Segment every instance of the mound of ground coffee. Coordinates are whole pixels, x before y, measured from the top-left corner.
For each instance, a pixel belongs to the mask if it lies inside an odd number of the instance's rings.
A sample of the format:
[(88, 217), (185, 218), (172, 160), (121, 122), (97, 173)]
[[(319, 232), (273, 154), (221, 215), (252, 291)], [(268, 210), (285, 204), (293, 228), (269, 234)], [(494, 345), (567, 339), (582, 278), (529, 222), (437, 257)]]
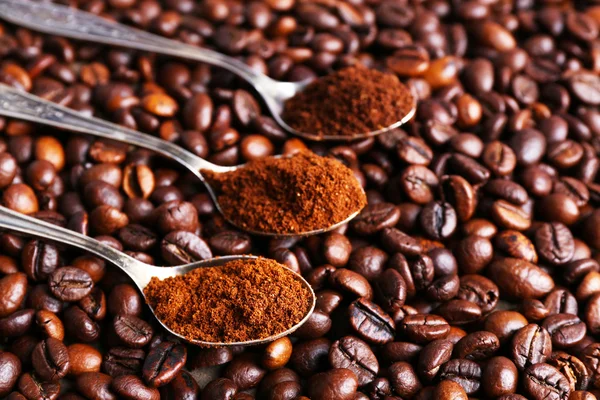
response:
[(216, 191), (224, 215), (238, 226), (246, 230), (279, 233), (300, 233), (325, 228), (342, 221), (366, 205), (366, 196), (351, 170), (335, 159), (322, 157), (310, 152), (302, 152), (290, 157), (274, 158), (266, 158), (250, 162), (245, 167), (229, 173), (216, 173), (209, 171), (203, 171), (204, 176)]
[(311, 308), (311, 293), (302, 283), (299, 277), (283, 266), (272, 260), (261, 258), (252, 260), (238, 260), (229, 262), (220, 267), (199, 268), (181, 276), (160, 280), (154, 277), (144, 290), (148, 301), (161, 321), (175, 332), (193, 340), (228, 343), (261, 339), (284, 332), (302, 320)]
[(299, 131), (323, 136), (352, 135), (365, 133), (378, 130), (391, 125), (404, 117), (413, 108), (414, 100), (408, 88), (401, 83), (396, 76), (358, 65), (343, 69), (330, 75), (316, 80), (306, 87), (306, 89), (287, 101), (284, 108), (283, 118), (290, 126)]

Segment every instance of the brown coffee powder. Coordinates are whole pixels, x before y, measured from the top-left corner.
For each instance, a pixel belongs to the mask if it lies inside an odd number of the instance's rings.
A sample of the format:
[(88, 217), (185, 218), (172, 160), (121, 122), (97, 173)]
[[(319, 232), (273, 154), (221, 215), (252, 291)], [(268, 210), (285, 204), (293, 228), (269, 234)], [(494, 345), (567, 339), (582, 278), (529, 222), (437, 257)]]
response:
[(283, 266), (272, 260), (261, 258), (251, 260), (235, 260), (218, 267), (198, 268), (184, 275), (162, 280), (154, 277), (144, 290), (148, 302), (153, 308), (158, 318), (173, 331), (190, 339), (221, 343), (240, 342), (264, 338), (284, 332), (299, 322), (307, 315), (312, 303), (312, 296), (309, 289), (303, 285), (299, 277)]
[(274, 158), (270, 157), (250, 162), (244, 167), (229, 173), (216, 173), (209, 171), (201, 171), (217, 193), (220, 206), (225, 216), (239, 227), (252, 231), (282, 233), (291, 233), (306, 232), (327, 227), (344, 220), (352, 214), (362, 209), (366, 204), (366, 196), (351, 170), (335, 159), (322, 157), (307, 151), (290, 157)]
[(391, 125), (403, 118), (412, 109), (414, 100), (408, 88), (401, 83), (395, 75), (385, 73), (364, 67), (359, 64), (339, 71), (316, 80), (310, 84), (301, 92), (286, 102), (283, 115), (284, 120), (293, 128), (299, 131), (323, 136), (328, 135), (332, 136), (361, 134), (382, 129)]

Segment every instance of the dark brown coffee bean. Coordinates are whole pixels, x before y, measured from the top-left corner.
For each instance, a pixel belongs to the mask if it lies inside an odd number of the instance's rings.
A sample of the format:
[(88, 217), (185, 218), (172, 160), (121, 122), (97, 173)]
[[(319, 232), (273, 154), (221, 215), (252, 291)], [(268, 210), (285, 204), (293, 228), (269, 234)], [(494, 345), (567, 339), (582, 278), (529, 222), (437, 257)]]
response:
[(417, 343), (426, 343), (437, 339), (441, 339), (446, 337), (450, 331), (450, 327), (446, 320), (439, 316), (434, 315), (415, 314), (417, 315), (407, 315), (402, 321), (399, 328), (402, 333), (410, 340)]
[(19, 378), (18, 385), (19, 392), (23, 394), (28, 399), (47, 399), (52, 400), (57, 399), (60, 392), (60, 386), (59, 382), (44, 382), (34, 374), (29, 373), (25, 373)]
[(27, 243), (21, 256), (23, 267), (28, 276), (35, 281), (43, 281), (60, 266), (60, 261), (58, 251), (56, 247), (50, 243), (46, 243), (40, 240), (34, 240)]
[(78, 376), (75, 382), (75, 386), (79, 392), (87, 398), (95, 398), (111, 400), (118, 398), (111, 389), (110, 386), (112, 379), (110, 376), (99, 372), (87, 372)]
[(537, 263), (538, 257), (534, 244), (524, 235), (518, 231), (510, 230), (506, 230), (499, 233), (495, 236), (494, 241), (495, 246), (512, 258), (518, 258), (533, 263)]
[(379, 203), (381, 204), (369, 205), (351, 222), (351, 225), (356, 232), (361, 235), (371, 235), (384, 229), (395, 225), (398, 221), (400, 217), (400, 210), (395, 206), (388, 203)]
[(422, 228), (428, 236), (436, 240), (441, 240), (446, 239), (454, 233), (457, 225), (457, 217), (456, 212), (450, 203), (442, 202), (432, 202), (424, 206), (420, 214), (420, 220)]
[(388, 370), (390, 382), (394, 392), (401, 396), (408, 397), (413, 397), (423, 387), (413, 367), (408, 362), (396, 362), (391, 365)]
[(482, 313), (486, 314), (495, 309), (501, 294), (496, 284), (490, 280), (480, 275), (463, 275), (460, 279), (460, 286), (456, 298), (469, 301), (478, 305), (481, 309)]
[(450, 360), (452, 354), (453, 346), (452, 342), (444, 339), (439, 339), (431, 342), (422, 349), (417, 364), (419, 373), (422, 379), (429, 383), (434, 380), (443, 364)]
[(113, 321), (113, 328), (118, 338), (126, 345), (133, 348), (140, 348), (146, 345), (152, 337), (153, 333), (153, 329), (148, 323), (132, 315), (117, 315)]
[(478, 360), (482, 360), (490, 358), (500, 347), (500, 343), (498, 337), (493, 333), (485, 331), (478, 331), (469, 334), (463, 338), (455, 345), (454, 352), (458, 358), (463, 358), (477, 361)]
[(356, 296), (363, 297), (370, 300), (373, 296), (373, 291), (371, 286), (367, 280), (361, 275), (348, 269), (341, 268), (334, 271), (329, 277), (330, 284), (338, 289)]
[(552, 350), (552, 345), (551, 338), (547, 330), (535, 324), (530, 324), (517, 331), (513, 337), (511, 345), (511, 356), (517, 367), (521, 370), (525, 369), (532, 365), (539, 363), (543, 363), (549, 356)]
[(444, 303), (436, 309), (436, 313), (443, 317), (449, 324), (458, 325), (466, 324), (477, 321), (481, 318), (482, 314), (481, 308), (475, 303), (467, 300), (454, 299)]
[(468, 359), (452, 359), (441, 366), (439, 373), (439, 378), (443, 381), (451, 381), (457, 383), (468, 394), (474, 394), (480, 389), (481, 385), (482, 370), (478, 363)]
[(518, 370), (512, 361), (506, 357), (498, 356), (490, 359), (483, 369), (481, 380), (482, 388), (487, 396), (498, 397), (515, 393), (517, 389), (518, 379)]
[(561, 351), (554, 351), (546, 362), (558, 369), (567, 379), (572, 390), (582, 390), (588, 387), (590, 378), (590, 374), (584, 363), (578, 358)]
[(18, 271), (17, 273), (9, 274), (0, 279), (0, 318), (6, 317), (10, 315), (18, 309), (25, 299), (27, 288), (27, 275)]
[(535, 237), (535, 243), (541, 257), (546, 261), (554, 265), (560, 265), (568, 263), (572, 259), (574, 252), (574, 244), (573, 237), (570, 230), (564, 225), (560, 223), (546, 223), (536, 230)]
[(161, 243), (161, 252), (163, 257), (172, 265), (180, 265), (212, 258), (212, 253), (206, 242), (191, 232), (181, 231), (172, 231), (164, 237)]
[(80, 300), (89, 294), (93, 287), (93, 281), (88, 273), (80, 269), (72, 267), (63, 267), (56, 270), (50, 275), (48, 283), (50, 291), (59, 299), (65, 301), (76, 301)]
[(462, 222), (468, 221), (474, 214), (477, 202), (474, 190), (470, 183), (459, 175), (451, 175), (442, 177), (440, 187), (441, 187), (444, 200), (453, 207), (457, 215), (458, 219)]
[(65, 327), (68, 333), (77, 339), (84, 342), (90, 342), (96, 340), (100, 334), (100, 325), (91, 318), (78, 306), (71, 306), (65, 310), (63, 315)]
[(419, 242), (414, 238), (395, 228), (386, 228), (381, 232), (381, 237), (384, 248), (391, 252), (399, 252), (407, 256), (414, 256), (418, 255), (422, 252), (422, 248)]
[(576, 315), (568, 314), (555, 314), (548, 317), (543, 321), (542, 326), (544, 328), (548, 331), (552, 339), (553, 348), (557, 349), (571, 347), (579, 343), (584, 337), (587, 331), (586, 324), (579, 319)]
[(152, 387), (158, 387), (166, 384), (175, 378), (178, 373), (185, 364), (187, 357), (187, 352), (185, 346), (167, 341), (159, 344), (150, 350), (144, 362), (142, 369), (142, 374), (145, 381)]
[(308, 393), (311, 399), (320, 400), (331, 400), (335, 399), (344, 400), (352, 400), (358, 387), (358, 382), (354, 373), (348, 369), (342, 368), (332, 369), (332, 370), (314, 375), (309, 382), (308, 389)]
[(352, 336), (346, 336), (333, 343), (329, 352), (329, 361), (334, 368), (347, 368), (354, 372), (358, 379), (359, 386), (363, 386), (371, 382), (377, 376), (379, 369), (379, 364), (368, 344), (357, 338)]
[(550, 292), (554, 287), (554, 282), (551, 276), (537, 266), (526, 261), (512, 258), (504, 258), (492, 262), (488, 268), (490, 277), (498, 286), (502, 292), (509, 296), (516, 298), (538, 298)]
[(140, 377), (133, 375), (123, 375), (113, 379), (111, 383), (111, 388), (115, 394), (124, 399), (130, 399), (132, 400), (142, 398), (150, 400), (160, 400), (160, 394), (157, 389), (146, 387)]
[(550, 365), (544, 363), (540, 363), (528, 367), (524, 373), (524, 389), (532, 399), (538, 400), (551, 398), (560, 399), (568, 399), (571, 391), (567, 379), (555, 368)]
[(70, 367), (69, 356), (66, 346), (59, 340), (52, 338), (48, 338), (38, 343), (32, 353), (32, 364), (37, 375), (44, 381), (56, 381), (64, 377), (67, 373)]
[(145, 352), (140, 349), (130, 349), (123, 347), (113, 347), (104, 356), (102, 367), (103, 371), (114, 377), (122, 375), (137, 374), (141, 372), (145, 357)]
[(9, 394), (17, 382), (21, 373), (21, 363), (17, 357), (13, 354), (3, 350), (0, 354), (0, 395), (5, 396)]
[(381, 344), (389, 342), (394, 339), (395, 331), (395, 323), (381, 308), (374, 303), (364, 298), (362, 298), (353, 302), (349, 307), (350, 324), (357, 334), (368, 341)]

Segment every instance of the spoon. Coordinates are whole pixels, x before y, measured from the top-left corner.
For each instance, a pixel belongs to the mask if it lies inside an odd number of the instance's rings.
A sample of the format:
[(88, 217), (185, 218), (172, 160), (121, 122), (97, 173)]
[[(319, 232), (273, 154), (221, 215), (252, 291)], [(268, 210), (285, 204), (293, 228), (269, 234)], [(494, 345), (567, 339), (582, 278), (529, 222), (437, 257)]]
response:
[[(130, 256), (92, 238), (58, 226), (22, 214), (0, 206), (0, 227), (41, 238), (47, 239), (76, 247), (100, 257), (114, 264), (128, 275), (134, 282), (145, 298), (144, 289), (153, 277), (161, 279), (183, 275), (197, 268), (220, 266), (230, 261), (237, 260), (250, 260), (258, 258), (254, 256), (233, 256), (219, 257), (174, 267), (163, 267), (146, 264)], [(212, 346), (255, 345), (269, 342), (290, 334), (305, 323), (314, 309), (316, 302), (316, 298), (313, 290), (303, 277), (288, 269), (289, 274), (295, 274), (311, 294), (311, 306), (306, 316), (298, 323), (291, 328), (281, 333), (263, 339), (259, 339), (242, 342), (210, 342), (198, 340), (191, 340), (174, 332), (156, 316), (153, 309), (149, 306), (154, 316), (169, 333), (193, 344), (204, 346)]]
[(284, 237), (288, 236), (307, 236), (323, 233), (335, 229), (351, 220), (358, 214), (360, 210), (353, 213), (343, 220), (326, 227), (310, 231), (289, 233), (279, 233), (249, 230), (240, 226), (234, 221), (227, 218), (219, 204), (217, 194), (200, 172), (202, 170), (208, 170), (218, 173), (224, 173), (231, 172), (244, 167), (244, 165), (229, 167), (220, 166), (205, 160), (173, 143), (97, 118), (85, 116), (78, 112), (0, 83), (0, 115), (11, 117), (105, 138), (130, 144), (156, 152), (177, 162), (188, 169), (202, 181), (206, 187), (217, 208), (230, 223), (240, 229), (256, 235)]
[(381, 129), (360, 134), (348, 135), (319, 135), (312, 133), (298, 131), (289, 126), (282, 117), (285, 102), (301, 91), (308, 85), (309, 81), (295, 82), (280, 82), (252, 69), (244, 63), (234, 58), (209, 49), (201, 48), (159, 36), (99, 17), (93, 14), (73, 8), (51, 3), (39, 3), (26, 0), (0, 0), (0, 18), (17, 25), (45, 33), (98, 43), (169, 55), (198, 61), (226, 69), (247, 81), (262, 97), (276, 122), (289, 133), (309, 140), (322, 141), (349, 141), (372, 137), (399, 127), (411, 119), (416, 111), (416, 102), (409, 112), (393, 124)]

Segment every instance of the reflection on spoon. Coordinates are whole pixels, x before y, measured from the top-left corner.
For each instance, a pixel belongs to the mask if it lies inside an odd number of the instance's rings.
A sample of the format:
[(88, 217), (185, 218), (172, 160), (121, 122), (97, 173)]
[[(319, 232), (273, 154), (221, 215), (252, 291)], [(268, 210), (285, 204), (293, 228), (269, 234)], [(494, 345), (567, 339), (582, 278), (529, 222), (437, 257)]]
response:
[[(218, 209), (232, 225), (258, 235), (273, 236), (305, 236), (326, 232), (336, 228), (354, 218), (366, 203), (364, 193), (357, 180), (349, 169), (337, 162), (313, 155), (310, 162), (299, 164), (282, 157), (276, 157), (239, 166), (229, 167), (218, 166), (205, 160), (173, 143), (96, 118), (85, 116), (75, 111), (13, 88), (0, 84), (0, 115), (16, 118), (88, 134), (130, 144), (153, 151), (175, 161), (196, 175), (205, 185)], [(215, 184), (220, 183), (219, 192), (226, 194), (228, 186), (218, 182), (224, 181), (217, 177), (248, 176), (244, 171), (248, 166), (251, 171), (253, 163), (260, 169), (262, 163), (270, 164), (273, 176), (263, 176), (259, 179), (259, 170), (245, 186), (255, 183), (265, 191), (270, 191), (270, 198), (274, 202), (271, 215), (263, 214), (258, 217), (277, 218), (270, 224), (248, 224), (247, 220), (234, 218), (245, 210), (240, 209), (238, 213), (225, 212), (220, 201), (228, 198), (217, 195)], [(306, 207), (321, 206), (323, 210), (307, 210), (317, 212), (330, 218), (313, 218), (310, 224), (294, 224), (296, 207)], [(246, 206), (260, 199), (249, 197), (242, 198), (243, 193), (232, 187), (230, 195), (240, 197), (238, 205), (227, 203), (231, 207)], [(274, 193), (275, 188), (274, 184), (263, 186), (268, 181), (279, 184), (277, 189), (286, 193)], [(249, 196), (255, 195), (257, 191), (249, 189), (245, 194)], [(343, 207), (343, 202), (353, 202), (354, 207)], [(306, 185), (309, 178), (313, 180), (313, 187)], [(299, 168), (292, 175), (290, 168)], [(213, 179), (207, 182), (205, 175)], [(280, 169), (273, 166), (283, 164)], [(259, 201), (269, 200), (267, 196)], [(288, 219), (282, 219), (284, 212)], [(288, 197), (293, 189), (293, 197)]]
[[(159, 280), (181, 276), (190, 273), (199, 268), (221, 267), (233, 261), (239, 267), (240, 263), (249, 262), (252, 266), (259, 262), (255, 256), (234, 256), (217, 258), (174, 267), (162, 267), (146, 264), (94, 239), (64, 228), (24, 215), (0, 206), (0, 227), (14, 231), (74, 246), (98, 256), (112, 263), (129, 275), (146, 298), (145, 289), (154, 278), (153, 286)], [(296, 318), (290, 323), (286, 325), (280, 325), (269, 331), (268, 335), (262, 335), (258, 338), (247, 336), (238, 341), (213, 339), (205, 340), (191, 338), (174, 331), (158, 317), (157, 318), (163, 327), (172, 334), (184, 340), (197, 345), (207, 347), (214, 346), (255, 345), (269, 342), (290, 334), (302, 325), (307, 320), (314, 309), (316, 301), (315, 295), (309, 284), (299, 275), (269, 259), (268, 265), (279, 265), (274, 273), (283, 280), (294, 282), (294, 286), (305, 301), (300, 313), (296, 312)], [(276, 299), (269, 305), (276, 308), (275, 301), (280, 303), (281, 299)], [(259, 300), (255, 297), (248, 297), (249, 300)], [(156, 316), (155, 309), (151, 306), (152, 313)], [(215, 320), (215, 325), (220, 322)]]

